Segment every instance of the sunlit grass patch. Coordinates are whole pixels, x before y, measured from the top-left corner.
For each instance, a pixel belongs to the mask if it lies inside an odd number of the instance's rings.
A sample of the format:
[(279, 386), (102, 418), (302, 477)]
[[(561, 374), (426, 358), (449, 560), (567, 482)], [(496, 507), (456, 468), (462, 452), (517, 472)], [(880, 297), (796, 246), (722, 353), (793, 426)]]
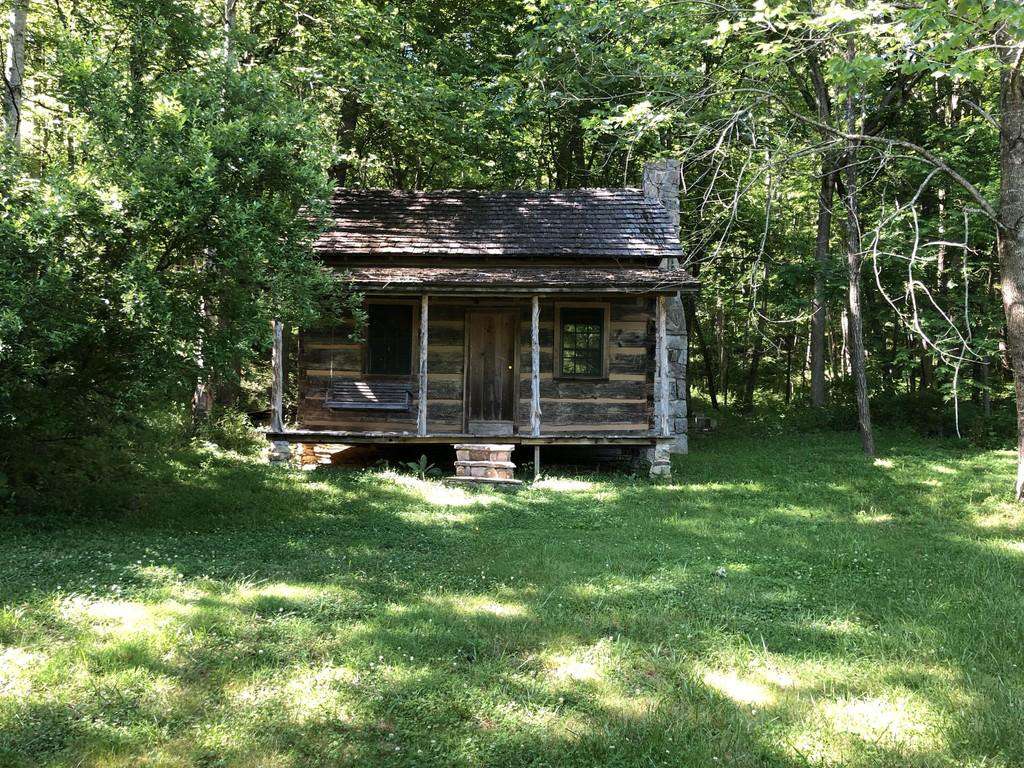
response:
[(498, 600), (484, 596), (485, 597), (457, 598), (451, 601), (451, 606), (456, 612), (471, 616), (480, 614), (502, 618), (524, 618), (529, 616), (530, 612), (522, 603)]
[(25, 698), (32, 690), (33, 668), (39, 666), (46, 658), (45, 654), (40, 651), (32, 651), (17, 647), (8, 647), (0, 650), (0, 697), (8, 697), (12, 699)]
[(587, 492), (595, 489), (596, 483), (593, 481), (581, 479), (554, 477), (545, 477), (533, 484), (532, 489), (539, 490), (561, 492)]
[(551, 678), (560, 681), (570, 681), (577, 682), (596, 681), (601, 679), (601, 664), (600, 659), (590, 659), (585, 653), (581, 656), (573, 655), (557, 654), (549, 660)]
[(945, 734), (950, 723), (936, 717), (923, 697), (905, 693), (893, 692), (883, 696), (823, 698), (816, 702), (799, 729), (794, 731), (790, 746), (795, 756), (802, 755), (827, 764), (841, 764), (852, 754), (862, 756), (859, 761), (868, 764), (896, 759), (903, 764), (930, 764), (950, 748)]
[(858, 521), (871, 524), (884, 524), (891, 523), (894, 519), (892, 513), (875, 513), (863, 510), (858, 511), (856, 516)]
[(328, 665), (318, 667), (286, 669), (269, 674), (258, 673), (248, 681), (230, 684), (225, 692), (231, 705), (243, 716), (263, 716), (282, 717), (294, 723), (303, 723), (328, 718), (336, 722), (349, 722), (353, 716), (348, 700), (348, 690), (359, 677), (351, 668)]
[[(440, 479), (430, 478), (424, 479), (389, 470), (363, 473), (362, 483), (381, 483), (401, 490), (407, 497), (409, 508), (404, 514), (415, 516), (422, 522), (443, 523), (469, 523), (476, 517), (469, 508), (485, 508), (503, 500), (500, 494), (481, 489), (450, 485)], [(453, 512), (452, 508), (468, 508), (463, 512)], [(416, 502), (422, 502), (421, 508)]]
[(739, 704), (763, 707), (775, 703), (777, 699), (775, 693), (770, 687), (752, 679), (740, 675), (734, 671), (707, 670), (702, 676), (702, 681), (722, 695)]
[(1018, 539), (1011, 540), (1003, 539), (994, 539), (988, 542), (991, 547), (997, 551), (1007, 552), (1018, 557), (1024, 557), (1024, 540)]

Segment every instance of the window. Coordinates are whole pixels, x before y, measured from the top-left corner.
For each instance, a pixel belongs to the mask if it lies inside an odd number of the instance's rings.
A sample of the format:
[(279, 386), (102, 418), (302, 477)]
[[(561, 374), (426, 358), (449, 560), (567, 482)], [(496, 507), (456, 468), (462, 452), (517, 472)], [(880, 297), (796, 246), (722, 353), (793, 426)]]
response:
[(369, 304), (368, 309), (367, 352), (366, 372), (372, 374), (395, 375), (411, 375), (413, 326), (413, 306), (406, 304)]
[(558, 354), (558, 375), (563, 378), (602, 378), (606, 376), (605, 359), (607, 321), (607, 307), (599, 306), (576, 307), (572, 306), (563, 306), (558, 308), (558, 331), (559, 335)]

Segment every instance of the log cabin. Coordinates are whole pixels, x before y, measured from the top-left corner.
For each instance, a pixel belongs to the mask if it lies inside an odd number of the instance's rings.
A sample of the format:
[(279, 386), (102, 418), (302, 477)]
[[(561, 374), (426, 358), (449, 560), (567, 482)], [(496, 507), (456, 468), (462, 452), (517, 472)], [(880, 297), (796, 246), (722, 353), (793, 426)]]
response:
[(516, 446), (534, 446), (534, 473), (538, 472), (541, 445), (614, 445), (648, 460), (652, 476), (671, 473), (670, 454), (687, 451), (686, 375), (687, 335), (680, 294), (698, 291), (698, 282), (680, 267), (678, 162), (666, 159), (645, 166), (643, 188), (491, 192), (464, 190), (417, 192), (338, 189), (333, 197), (330, 224), (314, 245), (317, 255), (364, 296), (366, 321), (358, 334), (349, 320), (298, 331), (298, 405), (295, 425), (285, 429), (282, 418), (283, 348), (281, 323), (274, 322), (271, 461), (314, 460), (318, 447), (374, 443), (450, 443), (458, 453), (457, 475), (499, 481), (512, 479), (511, 450)]

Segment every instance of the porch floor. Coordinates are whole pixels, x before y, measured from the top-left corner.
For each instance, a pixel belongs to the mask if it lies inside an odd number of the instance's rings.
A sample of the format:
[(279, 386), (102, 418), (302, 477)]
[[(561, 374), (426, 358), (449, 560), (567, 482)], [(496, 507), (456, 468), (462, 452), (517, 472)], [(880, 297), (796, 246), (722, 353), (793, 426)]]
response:
[(267, 431), (267, 439), (274, 442), (363, 444), (386, 443), (422, 443), (497, 442), (521, 445), (653, 445), (666, 438), (650, 433), (545, 433), (539, 436), (521, 435), (484, 436), (465, 433), (432, 433), (424, 436), (408, 432), (308, 430)]

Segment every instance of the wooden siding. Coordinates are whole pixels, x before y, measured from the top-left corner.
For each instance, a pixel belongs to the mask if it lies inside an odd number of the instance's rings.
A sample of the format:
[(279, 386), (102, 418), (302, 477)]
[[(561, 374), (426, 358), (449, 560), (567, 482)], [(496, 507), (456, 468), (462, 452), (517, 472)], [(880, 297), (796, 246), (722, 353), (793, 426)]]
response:
[[(542, 300), (540, 304), (540, 365), (541, 433), (574, 432), (645, 432), (651, 429), (653, 380), (653, 299), (646, 297), (609, 298), (606, 303), (610, 306), (610, 322), (608, 330), (608, 378), (598, 380), (559, 379), (554, 376), (554, 300)], [(529, 417), (529, 387), (530, 343), (529, 308), (525, 307), (521, 319), (521, 339), (519, 422), (526, 423)]]
[[(585, 380), (558, 379), (554, 375), (554, 299), (541, 299), (539, 332), (540, 362), (541, 434), (573, 432), (588, 433), (647, 433), (652, 427), (654, 379), (654, 301), (652, 297), (609, 297), (610, 311), (607, 379)], [(300, 429), (415, 432), (418, 403), (418, 381), (414, 370), (407, 376), (371, 378), (405, 382), (410, 385), (411, 401), (409, 412), (367, 412), (333, 411), (322, 406), (330, 377), (363, 380), (364, 344), (350, 340), (351, 326), (333, 328), (301, 332), (298, 365), (300, 396), (298, 420)], [(497, 307), (499, 303), (486, 300), (430, 300), (428, 327), (427, 433), (457, 433), (463, 430), (463, 401), (466, 310)], [(530, 403), (530, 301), (526, 299), (500, 306), (519, 308), (519, 387), (516, 413), (519, 433), (529, 433)], [(418, 309), (413, 329), (415, 362), (418, 358)]]

